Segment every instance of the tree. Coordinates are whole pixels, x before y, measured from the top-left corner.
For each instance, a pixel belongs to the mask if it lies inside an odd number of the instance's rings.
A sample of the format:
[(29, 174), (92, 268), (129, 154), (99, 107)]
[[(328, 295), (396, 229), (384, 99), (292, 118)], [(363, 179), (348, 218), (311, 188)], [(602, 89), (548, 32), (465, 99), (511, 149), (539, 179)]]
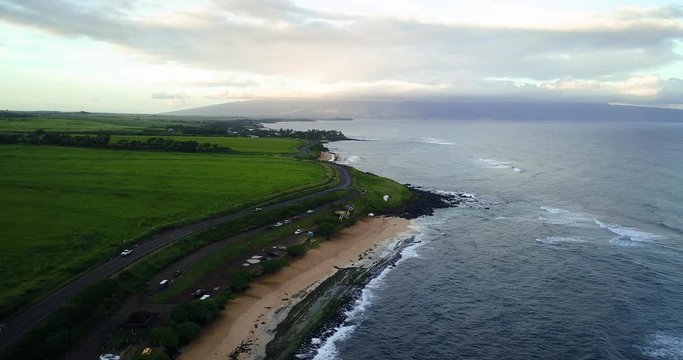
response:
[(181, 344), (187, 344), (198, 337), (201, 333), (201, 327), (195, 322), (188, 321), (177, 325), (175, 329)]
[(237, 292), (245, 290), (249, 287), (249, 277), (246, 272), (242, 270), (237, 270), (239, 271), (234, 271), (230, 273), (229, 280), (229, 285), (231, 290)]
[(306, 251), (305, 247), (303, 245), (299, 244), (295, 244), (287, 247), (287, 252), (290, 256), (294, 257), (298, 257), (303, 255)]
[(178, 336), (172, 327), (157, 327), (152, 330), (150, 335), (153, 342), (164, 347), (168, 349), (174, 350), (178, 348), (179, 344)]

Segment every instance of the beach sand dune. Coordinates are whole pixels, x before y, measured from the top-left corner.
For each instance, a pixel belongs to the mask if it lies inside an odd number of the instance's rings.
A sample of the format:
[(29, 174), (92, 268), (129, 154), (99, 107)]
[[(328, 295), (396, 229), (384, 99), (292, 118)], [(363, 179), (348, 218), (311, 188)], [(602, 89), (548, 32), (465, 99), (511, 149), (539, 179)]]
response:
[(319, 247), (308, 251), (304, 257), (297, 259), (277, 273), (258, 278), (245, 293), (229, 303), (216, 321), (205, 330), (201, 337), (184, 349), (180, 359), (186, 360), (203, 359), (224, 359), (241, 344), (249, 343), (250, 353), (240, 355), (240, 359), (263, 358), (265, 345), (271, 338), (270, 333), (286, 315), (288, 310), (306, 293), (335, 272), (337, 267), (358, 265), (358, 259), (368, 252), (409, 231), (409, 221), (401, 218), (383, 218), (363, 219), (352, 227), (342, 230), (330, 240), (322, 242)]

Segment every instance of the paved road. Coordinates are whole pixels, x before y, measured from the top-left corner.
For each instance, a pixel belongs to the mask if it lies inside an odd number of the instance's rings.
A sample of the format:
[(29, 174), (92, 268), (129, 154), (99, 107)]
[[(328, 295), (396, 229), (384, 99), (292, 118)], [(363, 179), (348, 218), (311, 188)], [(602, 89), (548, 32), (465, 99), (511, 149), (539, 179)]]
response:
[[(121, 270), (156, 250), (182, 238), (189, 236), (218, 225), (252, 214), (252, 209), (242, 211), (206, 220), (192, 224), (164, 231), (141, 242), (128, 257), (116, 257), (76, 278), (72, 281), (9, 320), (0, 330), (0, 350), (6, 347), (42, 320), (53, 313), (67, 301), (88, 286), (110, 277)], [(337, 169), (341, 177), (341, 182), (332, 188), (262, 207), (265, 210), (277, 209), (332, 192), (349, 188), (352, 184), (352, 178), (345, 167), (334, 163), (327, 164)]]

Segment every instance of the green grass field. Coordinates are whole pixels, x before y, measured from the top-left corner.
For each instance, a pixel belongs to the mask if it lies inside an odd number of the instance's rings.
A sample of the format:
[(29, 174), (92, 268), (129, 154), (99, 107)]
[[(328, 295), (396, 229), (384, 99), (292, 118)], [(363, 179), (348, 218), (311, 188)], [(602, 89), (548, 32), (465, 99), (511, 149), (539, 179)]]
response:
[(216, 212), (227, 211), (289, 189), (310, 187), (326, 182), (329, 172), (320, 164), (298, 161), (284, 157), (211, 154), (187, 154), (39, 146), (0, 145), (0, 199), (2, 239), (0, 243), (0, 294), (0, 314), (13, 309), (41, 295), (101, 260), (117, 255), (119, 249), (132, 243), (135, 239), (164, 225), (202, 218)]
[[(255, 138), (233, 137), (205, 136), (157, 136), (159, 137), (182, 141), (195, 141), (199, 143), (208, 143), (230, 148), (236, 151), (251, 153), (265, 153), (286, 154), (296, 152), (298, 147), (304, 144), (302, 140), (283, 138)], [(141, 135), (113, 135), (109, 143), (113, 144), (123, 139), (143, 141), (153, 136)]]
[(12, 117), (4, 116), (0, 111), (0, 132), (30, 132), (40, 129), (47, 131), (62, 132), (71, 132), (118, 131), (135, 132), (150, 128), (161, 128), (172, 127), (176, 124), (191, 126), (212, 118), (192, 117), (179, 117), (145, 114), (141, 115), (131, 114), (85, 113), (33, 113), (34, 116), (26, 117)]

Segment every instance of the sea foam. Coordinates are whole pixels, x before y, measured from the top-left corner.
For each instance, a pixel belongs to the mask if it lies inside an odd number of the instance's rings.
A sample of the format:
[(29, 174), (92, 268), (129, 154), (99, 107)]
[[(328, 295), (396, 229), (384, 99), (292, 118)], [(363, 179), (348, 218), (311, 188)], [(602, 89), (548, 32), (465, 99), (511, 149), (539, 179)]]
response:
[(619, 235), (610, 239), (610, 244), (619, 246), (636, 247), (641, 247), (653, 242), (657, 239), (661, 239), (661, 236), (643, 231), (639, 229), (629, 227), (625, 227), (615, 224), (607, 224), (595, 219), (595, 223), (602, 228), (608, 230), (614, 234)]

